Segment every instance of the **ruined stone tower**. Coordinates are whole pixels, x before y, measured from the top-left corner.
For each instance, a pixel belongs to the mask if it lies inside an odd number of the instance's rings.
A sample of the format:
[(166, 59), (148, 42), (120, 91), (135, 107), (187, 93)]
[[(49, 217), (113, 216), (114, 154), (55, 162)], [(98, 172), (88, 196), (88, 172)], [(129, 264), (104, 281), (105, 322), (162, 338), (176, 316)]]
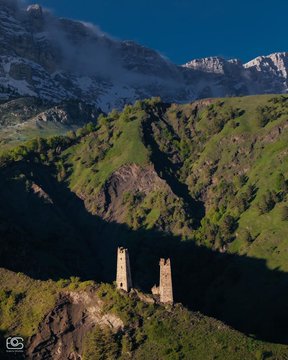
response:
[(161, 258), (159, 263), (160, 267), (160, 281), (159, 290), (160, 298), (160, 302), (165, 303), (173, 303), (173, 294), (172, 281), (171, 266), (170, 259), (164, 260), (166, 259)]
[(159, 263), (160, 267), (160, 284), (158, 288), (155, 284), (151, 290), (153, 295), (160, 296), (160, 302), (173, 304), (173, 292), (172, 281), (171, 264), (170, 259), (164, 260), (166, 259), (161, 258)]
[(117, 274), (116, 278), (117, 288), (120, 289), (124, 290), (128, 293), (132, 286), (132, 284), (131, 273), (128, 249), (124, 249), (123, 247), (119, 247), (118, 249), (117, 256)]

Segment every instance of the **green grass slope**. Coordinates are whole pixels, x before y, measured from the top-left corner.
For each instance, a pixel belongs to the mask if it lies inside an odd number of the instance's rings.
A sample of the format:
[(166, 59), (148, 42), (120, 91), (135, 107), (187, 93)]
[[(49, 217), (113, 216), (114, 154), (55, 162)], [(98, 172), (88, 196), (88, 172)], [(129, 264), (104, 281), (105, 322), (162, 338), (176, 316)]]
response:
[(63, 157), (67, 159), (65, 165), (71, 168), (71, 175), (69, 179), (69, 184), (72, 190), (76, 192), (82, 191), (87, 192), (98, 192), (110, 175), (124, 164), (133, 164), (145, 165), (149, 162), (148, 151), (142, 143), (140, 129), (141, 121), (145, 113), (139, 108), (136, 110), (127, 106), (123, 113), (113, 112), (107, 117), (101, 116), (98, 120), (98, 125), (96, 132), (92, 132), (76, 145), (69, 148), (63, 153)]
[[(114, 314), (120, 317), (124, 324), (124, 328), (116, 333), (106, 328), (95, 327), (84, 334), (83, 347), (80, 351), (84, 359), (152, 359), (185, 359), (189, 360), (226, 359), (252, 360), (269, 359), (274, 360), (287, 358), (288, 354), (287, 346), (264, 343), (245, 336), (218, 321), (200, 314), (187, 311), (183, 306), (177, 304), (174, 308), (161, 306), (141, 301), (135, 293), (128, 295), (117, 292), (113, 286), (103, 283), (96, 291), (96, 296), (103, 301), (103, 314)], [(22, 336), (28, 345), (31, 336), (37, 332), (38, 326), (49, 312), (55, 307), (56, 301), (60, 294), (70, 292), (75, 293), (88, 291), (93, 284), (92, 282), (83, 283), (76, 278), (56, 282), (50, 281), (36, 281), (20, 273), (14, 273), (1, 268), (0, 293), (0, 330), (3, 336), (15, 335)], [(53, 336), (61, 336), (60, 333)]]
[(288, 320), (287, 303), (288, 174), (287, 161), (288, 114), (288, 95), (267, 95), (236, 98), (202, 100), (186, 105), (164, 104), (158, 99), (147, 100), (125, 108), (121, 114), (115, 111), (107, 116), (101, 116), (94, 122), (64, 136), (32, 140), (2, 154), (0, 160), (1, 197), (5, 200), (0, 203), (1, 264), (7, 265), (12, 252), (10, 243), (19, 250), (13, 270), (25, 272), (34, 277), (55, 278), (77, 275), (85, 278), (109, 281), (114, 280), (115, 261), (114, 256), (117, 245), (127, 245), (131, 254), (135, 283), (142, 289), (149, 290), (158, 275), (157, 262), (160, 256), (171, 256), (174, 266), (175, 288), (176, 298), (193, 309), (215, 317), (248, 334), (271, 341), (287, 343), (288, 336), (286, 326)]

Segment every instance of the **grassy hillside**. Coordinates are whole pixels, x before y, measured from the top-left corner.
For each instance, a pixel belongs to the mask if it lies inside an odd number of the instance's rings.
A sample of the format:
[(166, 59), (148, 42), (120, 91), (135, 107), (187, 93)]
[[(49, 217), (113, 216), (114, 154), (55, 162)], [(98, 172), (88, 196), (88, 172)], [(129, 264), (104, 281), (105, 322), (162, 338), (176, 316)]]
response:
[(288, 125), (288, 95), (259, 96), (223, 99), (203, 100), (184, 105), (166, 104), (157, 99), (138, 102), (133, 106), (128, 106), (120, 113), (114, 111), (107, 116), (100, 115), (96, 121), (64, 136), (35, 139), (2, 153), (0, 160), (0, 217), (1, 265), (16, 272), (20, 271), (36, 279), (52, 279), (56, 281), (73, 276), (112, 282), (115, 277), (115, 251), (118, 245), (129, 246), (134, 285), (147, 292), (157, 282), (159, 257), (171, 257), (176, 299), (191, 309), (216, 318), (249, 335), (267, 341), (287, 343), (288, 299), (287, 283), (288, 187), (287, 149)]
[[(84, 329), (84, 339), (82, 348), (78, 349), (78, 353), (82, 354), (84, 359), (151, 359), (151, 352), (154, 359), (198, 359), (249, 359), (253, 360), (264, 359), (285, 359), (288, 355), (288, 350), (287, 346), (264, 343), (245, 336), (214, 319), (188, 311), (179, 304), (173, 308), (161, 306), (151, 303), (151, 297), (146, 298), (149, 302), (141, 301), (136, 293), (128, 295), (117, 292), (113, 286), (106, 284), (97, 287), (91, 282), (82, 283), (76, 277), (69, 280), (50, 281), (36, 281), (22, 274), (1, 269), (0, 317), (1, 321), (1, 333), (6, 336), (16, 334), (24, 338), (29, 349), (30, 337), (39, 332), (38, 324), (42, 323), (45, 316), (54, 308), (61, 293), (69, 293), (81, 296), (86, 293), (92, 295), (95, 303), (100, 300), (103, 314), (113, 314), (123, 321), (124, 327), (119, 330), (96, 324), (85, 333)], [(74, 334), (74, 339), (81, 335), (81, 326), (71, 330)], [(59, 332), (54, 335), (54, 340), (61, 339), (65, 342), (64, 333)], [(56, 309), (53, 316), (57, 316)], [(50, 342), (49, 335), (46, 341)]]
[[(149, 193), (123, 194), (123, 203), (130, 204), (124, 222), (136, 229), (157, 227), (187, 238), (193, 238), (200, 244), (230, 252), (250, 255), (254, 257), (267, 259), (269, 267), (287, 271), (287, 263), (280, 253), (287, 247), (285, 237), (287, 225), (285, 217), (287, 210), (288, 166), (286, 161), (287, 141), (288, 97), (283, 96), (257, 96), (232, 99), (216, 100), (210, 103), (201, 102), (188, 105), (177, 105), (167, 106), (156, 101), (139, 104), (133, 108), (127, 107), (121, 115), (116, 113), (101, 119), (99, 130), (90, 134), (81, 143), (71, 147), (63, 153), (65, 164), (72, 173), (67, 179), (71, 190), (82, 195), (87, 203), (95, 202), (101, 188), (113, 173), (123, 165), (134, 163), (144, 166), (151, 161), (159, 177), (167, 182), (177, 199), (154, 190)], [(164, 208), (178, 208), (171, 219), (167, 213), (161, 218)], [(205, 216), (199, 215), (201, 207), (205, 207)], [(265, 210), (265, 203), (270, 203), (265, 197), (271, 198), (271, 203)], [(202, 218), (201, 226), (197, 226), (197, 218)], [(178, 203), (185, 210), (183, 215), (179, 208)]]
[(82, 191), (89, 193), (97, 193), (111, 174), (125, 164), (135, 164), (144, 165), (148, 163), (149, 159), (148, 152), (141, 140), (140, 125), (145, 114), (140, 108), (132, 109), (128, 107), (121, 115), (115, 111), (106, 117), (102, 116), (98, 118), (98, 127), (95, 128), (96, 132), (91, 131), (88, 135), (74, 146), (68, 148), (62, 155), (65, 160), (65, 166), (71, 167), (71, 175), (69, 178), (69, 184), (72, 190), (76, 192)]

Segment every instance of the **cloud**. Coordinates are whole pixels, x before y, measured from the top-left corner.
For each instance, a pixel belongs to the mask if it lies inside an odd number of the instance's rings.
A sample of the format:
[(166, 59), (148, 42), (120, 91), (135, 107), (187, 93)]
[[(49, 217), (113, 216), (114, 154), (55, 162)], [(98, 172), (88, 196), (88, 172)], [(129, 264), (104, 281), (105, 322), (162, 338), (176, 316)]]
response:
[(97, 75), (105, 78), (113, 76), (114, 77), (123, 70), (121, 66), (121, 60), (117, 51), (117, 43), (111, 38), (105, 34), (96, 26), (89, 23), (64, 19), (59, 19), (50, 15), (45, 15), (45, 30), (52, 44), (57, 47), (59, 51), (58, 55), (61, 62), (61, 69), (66, 71), (71, 72), (85, 76)]
[(60, 71), (78, 76), (88, 76), (94, 78), (95, 81), (100, 80), (119, 82), (136, 86), (140, 84), (153, 84), (159, 80), (168, 82), (173, 89), (180, 82), (179, 73), (174, 65), (166, 58), (154, 51), (141, 46), (133, 42), (122, 42), (111, 37), (95, 25), (87, 22), (58, 18), (54, 15), (52, 11), (45, 9), (42, 14), (37, 9), (27, 12), (24, 6), (25, 4), (27, 9), (27, 1), (9, 0), (0, 0), (3, 3), (18, 6), (22, 18), (26, 17), (26, 23), (31, 22), (34, 26), (35, 39), (41, 39), (38, 46), (41, 53), (35, 60), (43, 65), (48, 72), (55, 72)]
[(106, 33), (103, 32), (100, 28), (100, 27), (94, 24), (89, 22), (85, 22), (80, 20), (77, 20), (81, 23), (88, 29), (92, 32), (97, 36), (105, 36), (111, 38), (111, 36)]

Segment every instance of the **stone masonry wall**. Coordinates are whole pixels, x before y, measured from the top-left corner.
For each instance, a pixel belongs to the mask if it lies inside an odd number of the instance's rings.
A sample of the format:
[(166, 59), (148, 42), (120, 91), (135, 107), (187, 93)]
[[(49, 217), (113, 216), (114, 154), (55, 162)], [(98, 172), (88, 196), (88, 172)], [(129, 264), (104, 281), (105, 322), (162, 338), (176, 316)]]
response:
[(121, 247), (119, 249), (118, 247), (117, 258), (117, 274), (116, 278), (117, 288), (129, 292), (132, 286), (132, 282), (129, 257), (128, 249), (123, 249), (125, 248)]
[(160, 268), (160, 284), (159, 289), (160, 287), (160, 302), (165, 303), (173, 303), (173, 294), (172, 281), (171, 266), (170, 259), (164, 260), (166, 259), (160, 259), (160, 264), (159, 262)]

